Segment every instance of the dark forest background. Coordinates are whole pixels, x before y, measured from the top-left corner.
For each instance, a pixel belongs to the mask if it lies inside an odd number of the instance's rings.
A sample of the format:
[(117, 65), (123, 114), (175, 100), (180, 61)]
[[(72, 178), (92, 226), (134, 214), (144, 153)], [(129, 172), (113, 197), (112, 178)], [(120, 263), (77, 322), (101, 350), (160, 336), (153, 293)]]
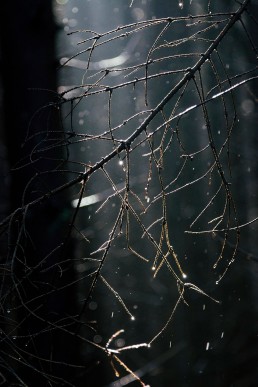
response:
[[(258, 379), (257, 306), (257, 222), (252, 222), (257, 216), (257, 103), (258, 93), (257, 70), (257, 38), (258, 2), (252, 1), (244, 7), (237, 1), (184, 2), (158, 1), (66, 1), (33, 0), (4, 2), (2, 8), (0, 59), (1, 64), (0, 141), (0, 215), (1, 219), (0, 304), (0, 386), (121, 386), (125, 385), (255, 387)], [(125, 141), (182, 78), (191, 71), (224, 27), (239, 12), (239, 16), (218, 45), (189, 79), (130, 144)], [(127, 36), (118, 30), (111, 34), (105, 32), (130, 23)], [(117, 154), (91, 172), (93, 167), (115, 149)], [(188, 108), (212, 96), (213, 100), (187, 112)], [(163, 124), (162, 135), (154, 131)], [(124, 87), (116, 86), (128, 81), (132, 84)], [(150, 224), (155, 224), (147, 239)], [(163, 21), (153, 27), (154, 19)], [(191, 183), (203, 175), (198, 184)], [(87, 38), (86, 44), (76, 44)], [(225, 91), (236, 84), (235, 90)], [(179, 18), (177, 23), (168, 18)]]

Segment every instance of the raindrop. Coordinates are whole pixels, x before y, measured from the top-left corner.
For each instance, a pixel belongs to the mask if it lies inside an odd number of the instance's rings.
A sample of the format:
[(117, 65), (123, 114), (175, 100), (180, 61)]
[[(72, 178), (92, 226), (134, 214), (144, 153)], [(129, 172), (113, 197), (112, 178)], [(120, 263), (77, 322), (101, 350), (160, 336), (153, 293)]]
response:
[(135, 8), (132, 10), (132, 14), (134, 18), (138, 21), (142, 20), (145, 16), (145, 14), (143, 10), (144, 9), (139, 8)]
[(92, 310), (96, 310), (98, 306), (96, 302), (93, 301), (89, 303), (89, 309)]
[(180, 9), (183, 9), (184, 3), (183, 5), (183, 1), (179, 1), (178, 5)]
[(208, 351), (210, 346), (210, 344), (211, 343), (207, 342), (206, 347), (206, 351)]
[(101, 343), (102, 339), (103, 338), (99, 335), (95, 335), (93, 339), (94, 342), (97, 343)]
[(118, 339), (117, 339), (115, 343), (117, 347), (121, 348), (122, 347), (125, 345), (125, 340), (121, 338), (120, 338)]
[(73, 28), (74, 27), (76, 26), (78, 22), (77, 21), (76, 19), (72, 18), (70, 19), (69, 19), (68, 23), (69, 27)]
[(255, 103), (250, 99), (246, 99), (242, 102), (241, 107), (245, 115), (247, 115), (253, 112), (255, 108)]

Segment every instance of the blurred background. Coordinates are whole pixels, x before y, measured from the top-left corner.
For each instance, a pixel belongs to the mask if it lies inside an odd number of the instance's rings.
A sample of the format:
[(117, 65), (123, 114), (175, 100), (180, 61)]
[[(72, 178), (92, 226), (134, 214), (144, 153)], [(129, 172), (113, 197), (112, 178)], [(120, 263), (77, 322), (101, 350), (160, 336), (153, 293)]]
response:
[[(16, 0), (2, 5), (0, 95), (0, 155), (1, 161), (0, 212), (1, 220), (18, 208), (66, 183), (112, 151), (114, 142), (101, 140), (101, 134), (116, 126), (115, 137), (125, 140), (147, 116), (139, 113), (153, 108), (183, 76), (178, 70), (191, 67), (212, 42), (225, 19), (240, 6), (234, 1), (206, 2), (202, 0), (178, 2), (147, 0), (124, 1), (78, 0), (33, 0), (22, 4)], [(143, 232), (136, 220), (130, 217), (130, 244), (141, 256), (150, 259), (149, 266), (129, 249), (126, 237), (119, 238), (113, 243), (96, 287), (85, 304), (101, 254), (93, 254), (109, 237), (121, 204), (118, 195), (110, 198), (100, 211), (96, 211), (111, 194), (114, 187), (100, 169), (89, 180), (74, 226), (70, 228), (81, 188), (78, 184), (28, 210), (26, 218), (10, 220), (8, 229), (4, 229), (0, 245), (2, 278), (1, 291), (2, 336), (0, 369), (1, 375), (0, 385), (43, 386), (61, 385), (113, 387), (138, 384), (121, 364), (115, 365), (121, 376), (116, 377), (109, 357), (87, 340), (104, 347), (110, 337), (123, 328), (125, 332), (115, 336), (111, 346), (117, 349), (139, 343), (148, 343), (162, 328), (171, 314), (179, 296), (176, 282), (164, 264), (154, 280), (151, 270), (155, 250), (147, 238), (139, 238)], [(171, 241), (189, 281), (221, 303), (217, 303), (200, 293), (186, 290), (185, 302), (179, 305), (169, 325), (150, 347), (121, 352), (121, 360), (140, 377), (146, 385), (165, 387), (176, 385), (180, 387), (200, 386), (245, 387), (256, 386), (258, 377), (257, 314), (257, 221), (241, 229), (234, 264), (230, 264), (238, 237), (235, 229), (226, 233), (190, 234), (184, 230), (210, 230), (209, 221), (223, 214), (226, 199), (222, 189), (211, 201), (220, 184), (219, 174), (213, 171), (198, 183), (180, 188), (204, 174), (213, 163), (212, 151), (195, 153), (209, 144), (206, 124), (201, 109), (197, 109), (171, 124), (164, 154), (163, 184), (171, 185), (172, 194), (167, 196), (167, 216)], [(207, 107), (216, 147), (221, 150), (220, 159), (233, 196), (240, 225), (257, 217), (257, 83), (255, 79), (235, 91), (233, 99), (226, 95), (224, 103), (216, 100)], [(212, 58), (216, 71), (208, 64), (202, 66), (202, 79), (207, 98), (219, 92), (218, 79), (243, 80), (242, 73), (247, 78), (257, 73), (257, 25), (258, 5), (253, 3), (243, 19), (228, 34), (219, 50), (220, 56)], [(138, 195), (145, 207), (153, 202), (142, 221), (148, 226), (160, 218), (162, 211), (161, 201), (154, 199), (160, 192), (159, 174), (150, 165), (146, 137), (141, 137), (142, 142), (130, 157), (130, 189), (134, 192), (133, 205), (139, 207)], [(187, 18), (169, 27), (162, 37), (159, 49), (152, 53), (152, 60), (171, 55), (169, 60), (159, 60), (148, 70), (150, 74), (163, 73), (148, 83), (148, 104), (146, 108), (144, 86), (137, 79), (145, 76), (144, 67), (136, 71), (132, 66), (145, 61), (162, 27), (144, 28), (92, 50), (90, 58), (85, 44), (77, 44), (94, 35), (93, 31), (102, 34), (123, 25), (169, 17)], [(126, 176), (126, 153), (110, 162), (107, 170), (118, 190), (123, 186)], [(199, 97), (193, 83), (188, 86), (180, 100), (179, 112), (195, 104)], [(196, 22), (187, 16), (217, 14), (201, 28), (207, 28), (200, 36), (188, 37), (200, 29), (201, 23), (196, 23), (188, 34), (187, 26)], [(136, 78), (135, 86), (121, 87), (110, 93), (94, 93), (88, 98), (81, 98), (84, 92), (118, 85)], [(179, 99), (179, 93), (164, 109), (164, 115), (168, 118)], [(233, 131), (230, 141), (230, 167), (227, 149), (223, 145), (232, 126)], [(152, 121), (148, 130), (154, 130), (165, 121), (161, 116)], [(156, 241), (159, 237), (160, 222), (151, 231)], [(124, 71), (111, 71), (106, 79), (101, 69), (128, 69)], [(221, 261), (213, 268), (220, 255), (224, 239), (226, 244)], [(191, 161), (183, 157), (183, 153), (195, 155)], [(162, 140), (158, 132), (153, 148)], [(209, 209), (197, 218), (210, 200)], [(236, 215), (232, 206), (232, 226)], [(121, 306), (121, 298), (130, 312)], [(99, 87), (88, 87), (95, 82)], [(125, 120), (124, 128), (119, 126)]]

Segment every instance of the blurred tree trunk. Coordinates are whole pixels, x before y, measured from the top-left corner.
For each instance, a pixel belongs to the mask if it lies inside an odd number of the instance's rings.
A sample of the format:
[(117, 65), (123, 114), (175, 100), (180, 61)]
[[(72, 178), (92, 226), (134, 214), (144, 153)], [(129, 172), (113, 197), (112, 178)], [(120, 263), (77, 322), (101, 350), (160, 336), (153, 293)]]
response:
[[(44, 175), (29, 186), (28, 192), (23, 196), (30, 179), (37, 174), (53, 169), (55, 165), (51, 158), (62, 160), (62, 154), (57, 151), (53, 154), (48, 153), (48, 157), (35, 159), (31, 152), (43, 141), (46, 147), (48, 137), (53, 136), (51, 132), (60, 130), (58, 112), (54, 107), (42, 108), (55, 102), (56, 77), (55, 40), (56, 26), (52, 10), (52, 0), (30, 0), (23, 2), (18, 0), (10, 2), (6, 1), (1, 5), (1, 35), (4, 127), (9, 161), (11, 168), (10, 204), (11, 210), (15, 210), (23, 204), (54, 187), (57, 183), (59, 176)], [(70, 212), (66, 196), (58, 196), (28, 212), (26, 219), (15, 219), (11, 240), (13, 245), (9, 251), (9, 258), (14, 268), (11, 279), (4, 278), (6, 290), (9, 286), (14, 288), (11, 294), (9, 307), (13, 309), (12, 316), (19, 328), (12, 330), (16, 340), (14, 344), (27, 351), (28, 355), (24, 354), (28, 367), (14, 361), (12, 366), (23, 380), (31, 386), (38, 382), (42, 385), (45, 373), (64, 378), (73, 376), (72, 368), (48, 362), (51, 360), (65, 363), (76, 363), (76, 346), (70, 342), (70, 335), (64, 335), (61, 330), (51, 328), (50, 324), (74, 314), (74, 288), (70, 287), (44, 297), (44, 293), (53, 287), (60, 288), (69, 281), (73, 282), (73, 267), (67, 263), (62, 265), (63, 272), (58, 274), (57, 263), (72, 257), (71, 244), (66, 245), (66, 251), (53, 252), (60, 244), (66, 232), (65, 225)], [(41, 268), (33, 269), (41, 260), (53, 268), (45, 273)], [(23, 249), (17, 248), (19, 232), (22, 232)], [(30, 298), (40, 296), (39, 301), (29, 303)], [(9, 354), (15, 356), (15, 352), (9, 349)], [(21, 309), (21, 299), (25, 307)], [(40, 370), (34, 373), (33, 368)], [(26, 272), (30, 274), (26, 279)], [(51, 258), (46, 259), (49, 253)]]

